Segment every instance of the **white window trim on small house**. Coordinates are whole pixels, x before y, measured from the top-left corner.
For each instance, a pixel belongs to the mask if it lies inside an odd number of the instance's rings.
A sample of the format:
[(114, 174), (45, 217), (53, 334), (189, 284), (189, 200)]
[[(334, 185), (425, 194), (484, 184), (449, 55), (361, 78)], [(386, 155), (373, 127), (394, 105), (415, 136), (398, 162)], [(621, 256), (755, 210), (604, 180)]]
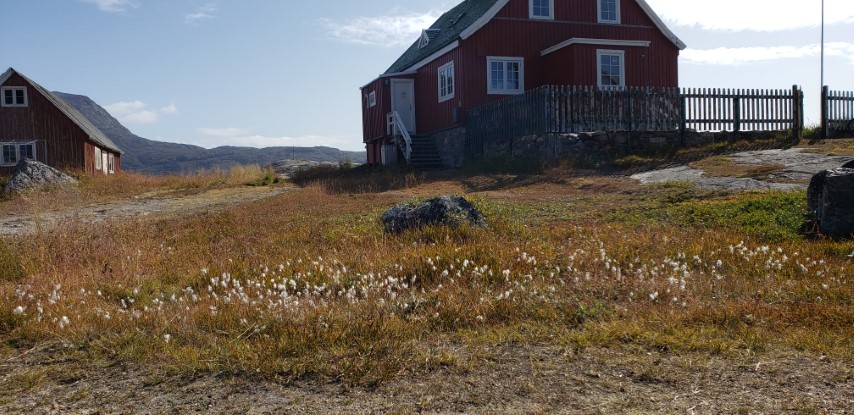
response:
[[(597, 85), (600, 89), (624, 89), (626, 84), (625, 74), (626, 70), (625, 57), (625, 51), (621, 50), (613, 50), (597, 49), (596, 53)], [(602, 56), (617, 56), (619, 59), (619, 67), (620, 71), (619, 76), (619, 85), (603, 85), (602, 80), (603, 73), (602, 62)]]
[(439, 103), (447, 101), (455, 97), (456, 86), (455, 75), (455, 69), (454, 60), (448, 63), (439, 67), (437, 75), (438, 85), (438, 101)]
[(375, 107), (377, 103), (376, 96), (376, 91), (371, 91), (368, 95), (368, 107), (370, 108)]
[[(597, 0), (597, 19), (599, 23), (614, 24), (621, 24), (621, 13), (620, 0)], [(603, 19), (603, 1), (614, 1), (615, 5), (615, 9), (616, 19), (612, 20)]]
[[(0, 106), (5, 107), (28, 107), (28, 99), (27, 88), (25, 87), (9, 86), (11, 87), (4, 87), (0, 88)], [(13, 91), (12, 103), (7, 103), (6, 98), (7, 91)], [(23, 103), (18, 103), (17, 100), (18, 94), (15, 92), (22, 91)]]
[(101, 171), (102, 169), (102, 151), (99, 147), (95, 147), (95, 153), (94, 151), (95, 157), (95, 170), (97, 171)]
[(109, 152), (108, 159), (108, 171), (111, 175), (115, 173), (115, 158), (113, 154)]
[(554, 0), (548, 0), (548, 15), (535, 15), (535, 9), (534, 4), (535, 0), (529, 0), (529, 19), (550, 20), (554, 20), (555, 16), (554, 11)]
[[(508, 57), (488, 56), (486, 68), (487, 72), (487, 93), (490, 95), (512, 95), (524, 93), (524, 58), (520, 57)], [(506, 87), (507, 71), (508, 64), (512, 63), (518, 63), (519, 67), (518, 74), (518, 88), (511, 89)], [(493, 87), (492, 63), (502, 63), (502, 73), (505, 83), (504, 88), (499, 88)]]
[[(37, 148), (34, 141), (30, 141), (28, 142), (4, 142), (0, 143), (0, 166), (15, 166), (23, 159), (22, 154), (22, 147), (26, 147), (29, 146), (32, 150), (32, 157), (29, 159), (35, 160), (37, 157)], [(7, 147), (11, 147), (12, 151), (11, 155), (14, 159), (7, 162)]]

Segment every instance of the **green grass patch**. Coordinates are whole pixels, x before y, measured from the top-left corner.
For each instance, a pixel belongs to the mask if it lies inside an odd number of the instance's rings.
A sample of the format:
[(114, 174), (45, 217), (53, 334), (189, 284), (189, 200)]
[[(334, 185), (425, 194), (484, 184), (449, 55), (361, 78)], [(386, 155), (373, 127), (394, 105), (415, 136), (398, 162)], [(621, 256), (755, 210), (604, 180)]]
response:
[(765, 239), (775, 241), (801, 239), (800, 231), (806, 210), (805, 192), (801, 191), (784, 192), (780, 191), (746, 194), (737, 198), (715, 199), (693, 199), (694, 190), (679, 185), (662, 196), (663, 201), (672, 196), (672, 203), (649, 209), (649, 205), (642, 205), (630, 210), (612, 214), (610, 219), (631, 224), (640, 224), (646, 222), (666, 223), (679, 226), (709, 227), (736, 230)]

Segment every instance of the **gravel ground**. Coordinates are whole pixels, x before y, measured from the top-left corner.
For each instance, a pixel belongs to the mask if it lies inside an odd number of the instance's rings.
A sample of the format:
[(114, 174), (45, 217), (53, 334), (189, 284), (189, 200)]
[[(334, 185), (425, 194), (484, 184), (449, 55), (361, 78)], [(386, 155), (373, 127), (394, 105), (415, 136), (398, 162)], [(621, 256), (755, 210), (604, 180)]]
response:
[(704, 175), (703, 171), (686, 166), (658, 170), (636, 174), (631, 177), (645, 184), (673, 181), (686, 181), (695, 183), (702, 187), (725, 190), (759, 190), (778, 189), (782, 190), (799, 189), (806, 189), (810, 179), (814, 174), (824, 170), (836, 168), (853, 159), (851, 157), (833, 156), (803, 152), (800, 148), (784, 149), (742, 152), (728, 156), (734, 163), (746, 165), (781, 164), (786, 168), (771, 173), (767, 177), (773, 181), (750, 178), (718, 177), (709, 177)]

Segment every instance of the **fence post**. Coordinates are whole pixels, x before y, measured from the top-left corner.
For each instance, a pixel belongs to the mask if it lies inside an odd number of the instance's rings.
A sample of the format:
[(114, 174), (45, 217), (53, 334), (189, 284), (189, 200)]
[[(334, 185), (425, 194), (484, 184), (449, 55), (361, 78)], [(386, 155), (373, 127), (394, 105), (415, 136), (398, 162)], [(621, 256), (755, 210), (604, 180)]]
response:
[(741, 95), (737, 89), (734, 92), (732, 100), (732, 130), (737, 133), (741, 133)]
[(821, 131), (820, 138), (828, 138), (828, 100), (829, 90), (828, 86), (822, 86), (821, 97)]
[(803, 114), (804, 110), (803, 95), (798, 85), (793, 85), (792, 91), (793, 95), (793, 128), (793, 139), (801, 140), (803, 136)]
[(685, 147), (686, 122), (687, 117), (686, 110), (687, 107), (686, 102), (686, 97), (684, 91), (681, 91), (680, 95), (680, 143), (681, 147)]
[(626, 88), (624, 92), (624, 104), (626, 108), (627, 127), (626, 148), (626, 152), (627, 154), (631, 152), (631, 144), (633, 127), (632, 125), (633, 121), (632, 106), (633, 93), (630, 88)]

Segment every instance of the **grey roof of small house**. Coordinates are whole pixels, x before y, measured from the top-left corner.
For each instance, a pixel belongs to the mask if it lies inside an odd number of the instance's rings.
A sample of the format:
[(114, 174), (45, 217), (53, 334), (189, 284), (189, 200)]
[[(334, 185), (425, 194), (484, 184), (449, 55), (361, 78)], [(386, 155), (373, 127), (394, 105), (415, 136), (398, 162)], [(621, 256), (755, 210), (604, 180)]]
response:
[(98, 128), (91, 123), (87, 118), (68, 103), (55, 95), (51, 92), (12, 68), (10, 68), (0, 76), (0, 84), (4, 83), (13, 74), (17, 74), (26, 80), (34, 88), (85, 132), (93, 142), (107, 149), (123, 154), (124, 152)]
[(419, 48), (420, 37), (411, 45), (385, 73), (397, 73), (402, 72), (436, 52), (449, 45), (459, 38), (462, 32), (487, 13), (498, 0), (466, 0), (442, 15), (428, 30), (439, 30), (436, 34), (428, 34), (430, 41), (428, 45), (423, 48)]

